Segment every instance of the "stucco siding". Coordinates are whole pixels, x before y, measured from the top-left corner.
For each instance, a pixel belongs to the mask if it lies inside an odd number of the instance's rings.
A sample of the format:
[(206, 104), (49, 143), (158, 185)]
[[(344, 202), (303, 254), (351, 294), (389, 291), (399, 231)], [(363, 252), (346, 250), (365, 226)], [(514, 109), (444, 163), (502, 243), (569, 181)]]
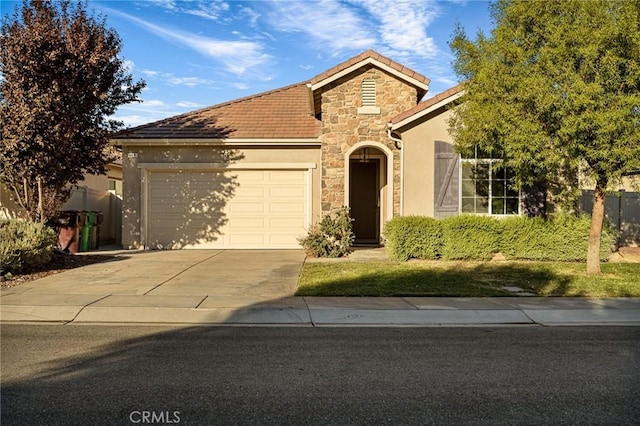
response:
[(442, 109), (427, 116), (419, 122), (402, 132), (402, 136), (404, 155), (403, 209), (403, 215), (421, 215), (434, 217), (434, 141), (453, 142), (448, 130), (447, 121), (452, 111)]

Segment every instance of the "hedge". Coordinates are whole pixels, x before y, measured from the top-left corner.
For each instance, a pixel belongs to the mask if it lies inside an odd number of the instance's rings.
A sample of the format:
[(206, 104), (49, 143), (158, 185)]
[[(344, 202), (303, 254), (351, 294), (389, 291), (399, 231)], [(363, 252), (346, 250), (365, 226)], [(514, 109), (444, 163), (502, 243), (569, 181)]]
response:
[[(472, 215), (460, 215), (441, 220), (416, 216), (397, 217), (386, 223), (384, 234), (389, 255), (392, 259), (404, 261), (413, 258), (422, 259), (469, 260), (488, 260), (501, 251), (507, 259), (550, 261), (586, 261), (588, 238), (591, 218), (586, 215), (576, 216), (560, 215), (548, 220), (540, 218), (516, 217), (500, 218)], [(602, 236), (600, 258), (606, 260), (611, 252), (616, 234), (605, 224)]]
[(411, 216), (397, 217), (386, 223), (384, 230), (384, 236), (387, 241), (387, 247), (390, 257), (395, 260), (404, 261), (412, 258), (423, 259), (435, 259), (440, 256), (442, 241), (442, 230), (440, 222), (436, 219), (427, 217)]
[(489, 216), (460, 215), (447, 218), (442, 220), (443, 237), (442, 258), (446, 260), (490, 260), (500, 249), (501, 221)]
[[(561, 215), (546, 221), (540, 218), (512, 217), (503, 220), (501, 251), (507, 259), (541, 260), (560, 261), (585, 261), (588, 244), (588, 238), (591, 221), (591, 217), (587, 215), (573, 216)], [(600, 259), (607, 259), (610, 254), (615, 238), (615, 233), (605, 224), (603, 231), (601, 242)]]
[(18, 273), (22, 272), (25, 268), (38, 266), (49, 263), (51, 259), (55, 245), (56, 239), (55, 233), (52, 229), (41, 224), (20, 220), (10, 219), (12, 220), (0, 220), (0, 269), (5, 272)]

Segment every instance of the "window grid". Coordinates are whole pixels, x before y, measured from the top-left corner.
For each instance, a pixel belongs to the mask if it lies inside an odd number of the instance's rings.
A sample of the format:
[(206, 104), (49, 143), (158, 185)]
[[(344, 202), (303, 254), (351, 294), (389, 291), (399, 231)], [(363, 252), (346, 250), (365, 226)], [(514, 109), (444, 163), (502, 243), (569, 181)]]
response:
[(502, 159), (484, 158), (478, 158), (478, 151), (476, 148), (475, 153), (476, 158), (462, 158), (460, 172), (460, 212), (465, 213), (496, 215), (510, 215), (519, 214), (520, 195), (518, 190), (513, 190), (510, 182), (513, 177), (506, 167), (502, 167)]

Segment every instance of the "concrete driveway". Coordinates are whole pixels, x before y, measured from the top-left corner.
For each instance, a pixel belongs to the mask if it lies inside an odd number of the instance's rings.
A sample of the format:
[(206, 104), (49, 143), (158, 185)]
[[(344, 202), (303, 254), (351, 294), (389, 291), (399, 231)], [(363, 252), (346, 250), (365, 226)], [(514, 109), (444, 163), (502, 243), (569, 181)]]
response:
[(305, 257), (304, 251), (298, 250), (181, 250), (177, 251), (117, 251), (113, 260), (67, 271), (18, 286), (3, 293), (78, 295), (137, 295), (192, 296), (252, 296), (264, 298), (291, 296), (295, 291)]
[[(200, 323), (255, 322), (255, 308), (267, 308), (268, 322), (308, 321), (302, 299), (293, 297), (306, 255), (302, 250), (182, 250), (178, 251), (113, 251), (113, 260), (67, 271), (3, 290), (0, 294), (0, 320), (5, 321), (90, 322), (143, 322)], [(237, 313), (249, 312), (243, 316)]]

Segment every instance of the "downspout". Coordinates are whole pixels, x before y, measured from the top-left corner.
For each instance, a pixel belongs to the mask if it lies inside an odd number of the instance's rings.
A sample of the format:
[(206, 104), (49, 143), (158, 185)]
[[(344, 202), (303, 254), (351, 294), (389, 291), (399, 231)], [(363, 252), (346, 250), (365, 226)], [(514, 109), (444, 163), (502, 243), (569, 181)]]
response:
[(392, 123), (387, 123), (387, 134), (389, 139), (393, 141), (396, 148), (400, 150), (401, 156), (400, 161), (401, 159), (400, 169), (401, 167), (400, 174), (400, 216), (404, 215), (404, 201), (403, 203), (404, 195), (404, 152), (402, 143), (402, 139), (394, 138), (392, 135)]

